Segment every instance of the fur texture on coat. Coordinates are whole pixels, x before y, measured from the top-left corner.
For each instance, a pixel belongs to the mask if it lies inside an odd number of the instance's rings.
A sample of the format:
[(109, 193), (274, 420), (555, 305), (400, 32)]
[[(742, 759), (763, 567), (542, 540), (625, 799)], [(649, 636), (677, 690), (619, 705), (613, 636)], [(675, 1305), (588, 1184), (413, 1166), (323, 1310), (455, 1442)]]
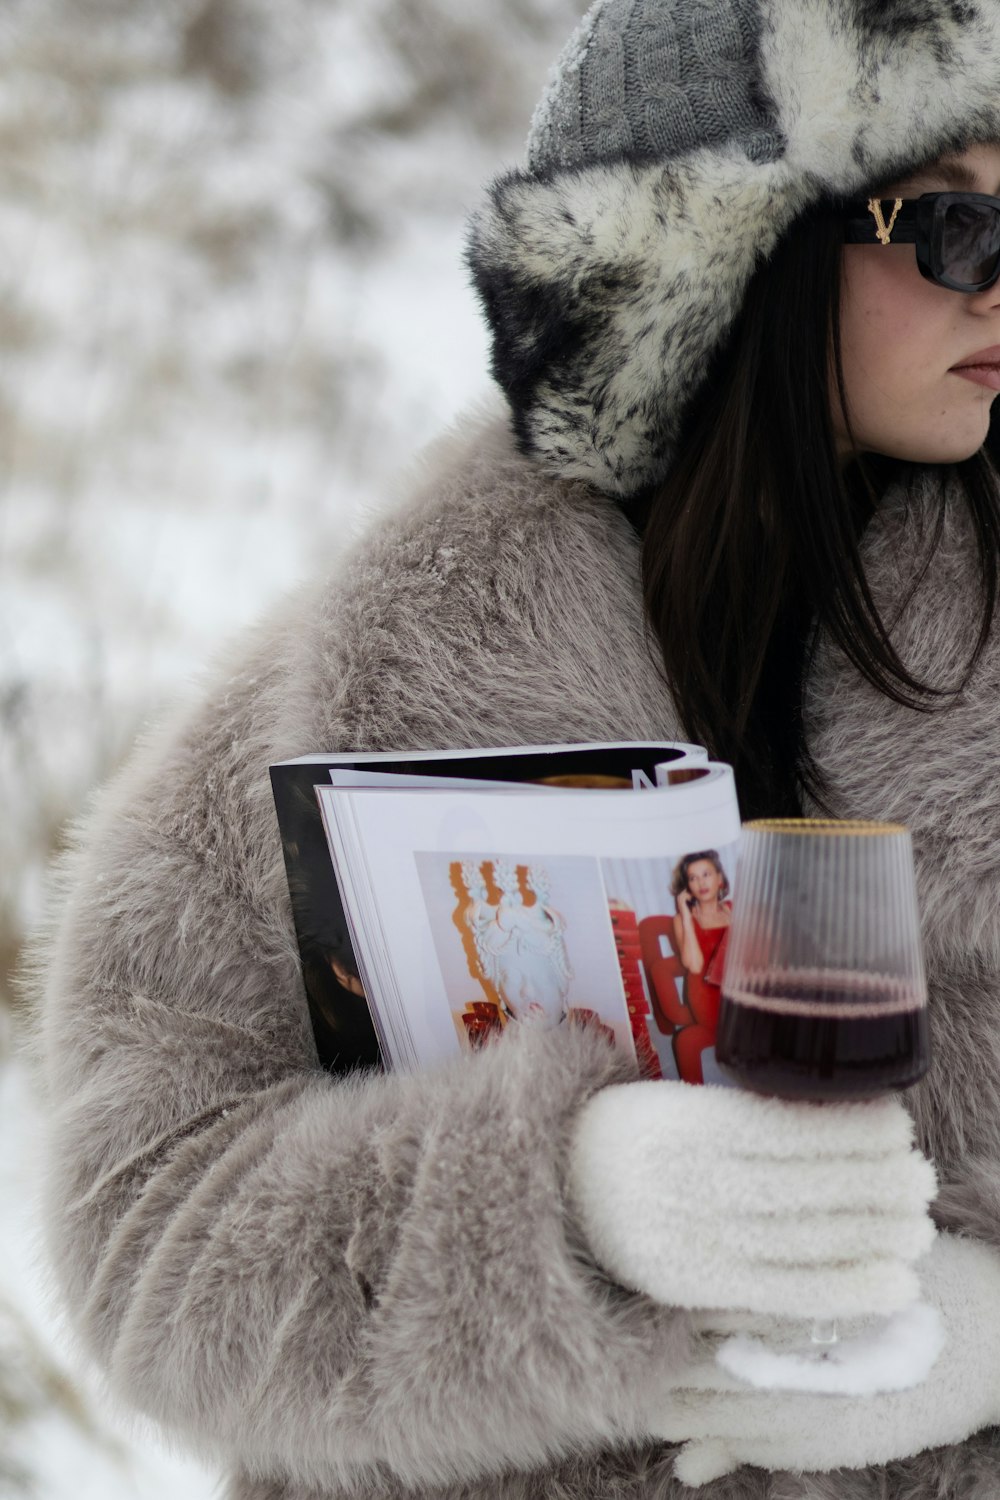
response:
[[(594, 1265), (563, 1197), (564, 1160), (574, 1113), (590, 1094), (623, 1074), (605, 1047), (587, 1034), (521, 1033), (463, 1064), (415, 1077), (360, 1075), (338, 1082), (318, 1068), (302, 987), (266, 767), (271, 761), (318, 750), (677, 736), (678, 725), (642, 627), (637, 541), (613, 502), (575, 483), (551, 481), (513, 451), (504, 421), (490, 420), (436, 450), (412, 496), (361, 545), (345, 568), (299, 596), (213, 677), (198, 705), (152, 740), (104, 796), (64, 870), (63, 899), (46, 963), (42, 1038), (51, 1123), (47, 1171), (48, 1241), (78, 1336), (123, 1402), (153, 1417), (186, 1446), (231, 1469), (230, 1500), (326, 1500), (346, 1494), (452, 1500), (681, 1500), (670, 1447), (643, 1439), (686, 1350), (686, 1317), (613, 1285)], [(937, 1048), (931, 1077), (908, 1096), (942, 1181), (941, 1222), (1000, 1245), (1000, 807), (993, 770), (1000, 747), (1000, 633), (995, 633), (966, 692), (939, 714), (919, 716), (871, 693), (832, 651), (819, 659), (808, 696), (812, 740), (841, 812), (905, 818), (915, 829)], [(698, 1492), (712, 1500), (994, 1500), (1000, 1488), (1000, 1435), (993, 1431), (885, 1468), (798, 1477), (744, 1469)], [(925, 577), (895, 627), (898, 649), (915, 670), (955, 671), (968, 647), (977, 580), (966, 524), (949, 507)], [(932, 480), (911, 497), (890, 497), (870, 533), (867, 561), (875, 597), (896, 604), (920, 569), (941, 501)]]
[[(493, 334), (493, 370), (510, 403), (521, 448), (554, 474), (583, 478), (609, 493), (628, 496), (666, 477), (684, 412), (743, 301), (749, 277), (795, 219), (820, 198), (871, 192), (958, 144), (1000, 138), (1000, 3), (990, 0), (755, 0), (648, 6), (648, 106), (690, 118), (698, 146), (664, 157), (641, 145), (624, 149), (630, 131), (618, 121), (622, 92), (644, 86), (620, 61), (602, 81), (610, 154), (560, 137), (559, 116), (580, 106), (577, 74), (607, 11), (635, 14), (639, 0), (600, 0), (572, 39), (535, 119), (527, 168), (500, 176), (472, 227), (468, 256)], [(744, 131), (713, 141), (703, 96), (713, 60), (701, 58), (695, 79), (670, 71), (681, 34), (716, 12), (727, 11), (740, 66), (779, 147), (760, 152), (760, 119), (750, 114)]]

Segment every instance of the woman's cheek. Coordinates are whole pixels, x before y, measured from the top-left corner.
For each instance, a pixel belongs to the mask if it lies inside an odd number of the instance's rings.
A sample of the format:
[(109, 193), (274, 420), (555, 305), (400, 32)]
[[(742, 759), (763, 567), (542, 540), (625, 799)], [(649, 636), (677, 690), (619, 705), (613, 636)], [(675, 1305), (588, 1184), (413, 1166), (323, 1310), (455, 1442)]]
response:
[(947, 306), (940, 303), (933, 287), (920, 276), (910, 247), (847, 246), (841, 312), (841, 342), (845, 381), (851, 407), (859, 417), (876, 415), (885, 408), (903, 409), (909, 404), (921, 383), (927, 383), (930, 370), (946, 368), (950, 361), (943, 358), (947, 336), (940, 325)]

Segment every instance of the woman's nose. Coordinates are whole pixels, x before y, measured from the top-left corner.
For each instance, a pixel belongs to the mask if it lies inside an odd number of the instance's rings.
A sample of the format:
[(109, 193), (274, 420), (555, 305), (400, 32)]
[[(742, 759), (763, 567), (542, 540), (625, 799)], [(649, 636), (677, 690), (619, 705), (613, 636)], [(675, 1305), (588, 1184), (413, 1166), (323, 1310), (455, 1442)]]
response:
[(994, 284), (980, 292), (967, 294), (964, 299), (970, 311), (980, 316), (992, 314), (1000, 310), (1000, 277)]

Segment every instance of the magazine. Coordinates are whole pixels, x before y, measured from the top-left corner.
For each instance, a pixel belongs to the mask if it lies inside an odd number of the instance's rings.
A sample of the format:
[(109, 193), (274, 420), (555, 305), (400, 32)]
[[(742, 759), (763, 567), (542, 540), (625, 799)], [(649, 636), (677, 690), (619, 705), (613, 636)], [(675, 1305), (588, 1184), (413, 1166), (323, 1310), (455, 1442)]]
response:
[(368, 1065), (414, 1070), (477, 1047), (529, 1016), (538, 1024), (598, 1026), (612, 1044), (633, 1054), (647, 1076), (722, 1082), (714, 1061), (714, 1039), (740, 825), (732, 772), (695, 746), (666, 742), (571, 745), (407, 754), (312, 755), (270, 767), (312, 1024), (321, 1059), (333, 1072)]

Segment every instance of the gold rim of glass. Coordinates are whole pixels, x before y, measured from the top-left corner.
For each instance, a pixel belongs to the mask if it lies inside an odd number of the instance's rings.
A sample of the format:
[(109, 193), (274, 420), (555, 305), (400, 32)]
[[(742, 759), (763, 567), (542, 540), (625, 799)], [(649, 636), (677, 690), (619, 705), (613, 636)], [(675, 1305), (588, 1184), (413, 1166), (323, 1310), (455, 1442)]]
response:
[(907, 826), (899, 823), (857, 819), (838, 819), (779, 818), (750, 820), (742, 825), (745, 830), (775, 833), (861, 836), (870, 835), (906, 834), (910, 831)]

